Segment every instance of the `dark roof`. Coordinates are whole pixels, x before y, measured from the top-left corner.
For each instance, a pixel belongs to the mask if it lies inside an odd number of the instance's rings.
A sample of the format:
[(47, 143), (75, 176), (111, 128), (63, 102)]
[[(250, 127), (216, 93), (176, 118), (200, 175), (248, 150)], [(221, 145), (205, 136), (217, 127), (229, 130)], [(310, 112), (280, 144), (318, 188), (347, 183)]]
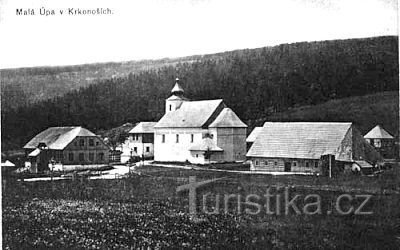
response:
[(262, 128), (254, 143), (247, 154), (250, 157), (288, 158), (311, 159), (319, 159), (322, 155), (329, 154), (337, 154), (342, 142), (353, 123), (337, 123), (315, 122), (266, 122)]
[(231, 128), (235, 127), (236, 128), (247, 128), (247, 125), (241, 121), (237, 115), (229, 108), (224, 108), (220, 114), (218, 116), (209, 126), (210, 127), (216, 127), (223, 128), (221, 127)]
[(217, 100), (213, 100), (193, 101), (183, 102), (180, 108), (174, 111), (167, 112), (160, 120), (155, 126), (155, 128), (169, 128), (192, 127), (192, 128), (205, 126), (220, 108), (221, 111), (224, 106), (222, 98)]
[(140, 122), (140, 123), (136, 125), (133, 129), (128, 132), (130, 133), (154, 133), (154, 126), (158, 123), (156, 122)]
[(384, 128), (379, 125), (377, 125), (364, 136), (365, 139), (393, 139), (394, 137), (387, 132)]
[(49, 149), (54, 149), (61, 150), (65, 148), (68, 144), (78, 136), (96, 136), (95, 134), (84, 128), (80, 127), (50, 127), (37, 135), (27, 143), (24, 147), (24, 149), (35, 149), (41, 143), (45, 143)]

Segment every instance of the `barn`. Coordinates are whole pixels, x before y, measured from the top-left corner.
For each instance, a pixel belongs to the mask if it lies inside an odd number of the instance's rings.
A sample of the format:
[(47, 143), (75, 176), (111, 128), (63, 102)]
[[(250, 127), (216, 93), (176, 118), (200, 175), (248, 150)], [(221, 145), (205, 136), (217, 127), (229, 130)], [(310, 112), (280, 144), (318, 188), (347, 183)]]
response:
[(340, 122), (266, 122), (257, 136), (253, 144), (247, 154), (247, 157), (251, 164), (251, 169), (257, 171), (301, 172), (318, 173), (322, 173), (326, 172), (326, 166), (327, 159), (333, 159), (337, 170), (352, 169), (355, 165), (372, 166), (381, 159), (380, 154), (370, 145), (366, 142), (361, 134), (352, 123)]

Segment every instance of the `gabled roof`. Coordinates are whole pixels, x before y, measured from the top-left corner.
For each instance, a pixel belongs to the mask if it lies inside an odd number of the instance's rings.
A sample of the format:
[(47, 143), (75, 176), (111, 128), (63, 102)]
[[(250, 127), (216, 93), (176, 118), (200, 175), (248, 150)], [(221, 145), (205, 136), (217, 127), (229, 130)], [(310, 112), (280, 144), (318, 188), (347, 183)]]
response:
[(262, 130), (262, 127), (255, 127), (248, 137), (247, 136), (246, 142), (254, 142), (259, 134)]
[(15, 167), (15, 164), (8, 160), (4, 161), (6, 162), (1, 162), (1, 167)]
[(193, 128), (200, 127), (204, 126), (215, 114), (220, 109), (221, 111), (224, 106), (222, 98), (217, 100), (209, 100), (197, 101), (183, 102), (180, 108), (174, 111), (167, 112), (160, 120), (155, 126), (155, 128), (174, 128), (189, 127)]
[(393, 139), (394, 137), (387, 132), (384, 128), (379, 125), (377, 125), (364, 136), (365, 139)]
[(238, 128), (247, 128), (247, 125), (241, 121), (239, 117), (229, 108), (224, 108), (220, 114), (218, 116), (209, 126), (210, 127), (224, 127), (229, 128), (233, 127)]
[(154, 126), (158, 123), (156, 122), (141, 122), (137, 124), (133, 129), (128, 132), (130, 133), (154, 133)]
[(318, 159), (325, 154), (336, 154), (344, 138), (351, 127), (353, 123), (339, 123), (317, 122), (266, 122), (262, 128), (254, 143), (247, 154), (247, 156), (252, 157), (288, 158), (311, 159)]
[(223, 149), (222, 149), (216, 145), (216, 144), (212, 139), (208, 137), (205, 138), (204, 138), (199, 142), (191, 147), (189, 150), (192, 151), (223, 151)]
[(45, 143), (49, 149), (53, 149), (60, 150), (64, 149), (68, 144), (78, 136), (96, 136), (95, 134), (84, 128), (80, 127), (50, 127), (37, 135), (27, 143), (24, 147), (24, 149), (35, 149), (41, 143)]

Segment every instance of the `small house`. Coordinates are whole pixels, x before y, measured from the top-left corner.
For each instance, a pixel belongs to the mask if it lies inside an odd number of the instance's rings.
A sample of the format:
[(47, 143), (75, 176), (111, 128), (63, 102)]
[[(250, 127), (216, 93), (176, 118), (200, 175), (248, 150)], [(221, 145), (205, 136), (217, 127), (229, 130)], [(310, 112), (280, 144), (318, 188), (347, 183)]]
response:
[(121, 146), (122, 150), (121, 161), (122, 163), (126, 163), (131, 157), (138, 157), (146, 159), (150, 159), (154, 157), (154, 127), (157, 122), (139, 122), (134, 128), (129, 131), (129, 136), (125, 142)]
[(368, 143), (374, 147), (382, 156), (384, 158), (390, 159), (395, 158), (395, 140), (393, 136), (385, 130), (382, 126), (378, 125), (377, 125), (367, 133), (364, 137)]

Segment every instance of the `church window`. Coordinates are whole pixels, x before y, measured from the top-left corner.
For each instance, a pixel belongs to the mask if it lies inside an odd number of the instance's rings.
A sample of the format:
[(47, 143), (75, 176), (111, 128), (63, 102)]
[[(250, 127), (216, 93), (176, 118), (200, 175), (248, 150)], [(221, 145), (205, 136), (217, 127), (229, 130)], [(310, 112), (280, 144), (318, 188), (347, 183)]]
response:
[(162, 134), (162, 143), (165, 143), (165, 134)]
[(172, 111), (172, 105), (169, 105), (169, 111)]
[(195, 142), (194, 141), (194, 136), (195, 135), (191, 134), (191, 143)]
[(179, 134), (176, 134), (176, 143), (179, 143)]
[(146, 151), (147, 153), (150, 152), (150, 147), (146, 147)]

